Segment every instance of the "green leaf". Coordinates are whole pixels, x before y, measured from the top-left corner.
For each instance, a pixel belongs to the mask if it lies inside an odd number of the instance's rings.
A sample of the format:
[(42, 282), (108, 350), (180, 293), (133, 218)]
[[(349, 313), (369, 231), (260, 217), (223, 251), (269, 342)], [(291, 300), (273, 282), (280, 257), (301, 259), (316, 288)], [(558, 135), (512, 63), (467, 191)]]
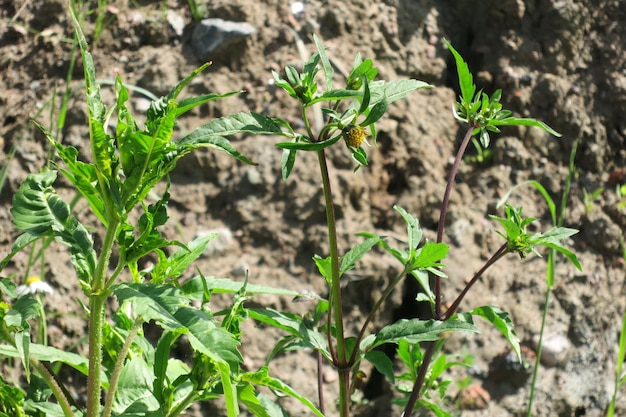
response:
[(383, 375), (393, 384), (395, 383), (393, 364), (390, 358), (386, 354), (381, 351), (373, 350), (365, 353), (364, 358), (375, 366), (376, 369)]
[(528, 180), (523, 182), (512, 187), (497, 203), (496, 208), (502, 207), (510, 197), (514, 191), (523, 186), (529, 184), (536, 188), (537, 190), (542, 196), (546, 202), (549, 208), (553, 225), (556, 225), (557, 221), (556, 212), (556, 206), (552, 198), (545, 188), (542, 184), (535, 180)]
[(559, 244), (548, 242), (543, 242), (543, 246), (553, 249), (567, 257), (575, 266), (579, 271), (582, 271), (582, 266), (575, 253), (565, 248)]
[(366, 240), (360, 243), (355, 246), (347, 253), (341, 258), (340, 271), (340, 276), (346, 272), (354, 268), (356, 262), (360, 259), (375, 246), (380, 242), (381, 238), (379, 237), (374, 237)]
[(326, 49), (323, 45), (321, 41), (315, 33), (313, 37), (320, 59), (322, 66), (323, 71), (325, 75), (326, 90), (328, 91), (332, 90), (332, 80), (334, 73), (333, 69), (331, 65), (328, 57), (326, 53)]
[(133, 414), (140, 411), (152, 413), (160, 409), (160, 404), (152, 393), (151, 389), (153, 384), (154, 375), (143, 358), (136, 356), (127, 359), (120, 373), (113, 408), (114, 411), (119, 414), (124, 414), (128, 413)]
[(412, 92), (418, 89), (427, 88), (433, 88), (433, 86), (425, 82), (412, 79), (401, 79), (403, 80), (384, 82), (373, 82), (369, 85), (372, 97), (370, 105), (372, 106), (383, 100), (387, 101), (387, 105), (392, 103), (405, 97)]
[(213, 101), (233, 96), (241, 93), (244, 91), (235, 91), (222, 94), (208, 94), (187, 98), (180, 101), (175, 111), (176, 117), (178, 117), (188, 111), (196, 107), (211, 101)]
[(3, 318), (7, 326), (20, 329), (28, 327), (28, 320), (38, 316), (39, 314), (39, 305), (38, 301), (31, 297), (23, 296), (16, 300), (7, 311)]
[(299, 394), (289, 386), (280, 380), (269, 376), (267, 367), (263, 366), (256, 373), (248, 372), (242, 375), (241, 376), (241, 380), (257, 386), (264, 386), (276, 391), (284, 393), (299, 401), (304, 405), (310, 409), (313, 413), (319, 417), (325, 417), (315, 406), (312, 402), (305, 397)]
[(390, 103), (383, 97), (383, 99), (377, 102), (370, 110), (365, 120), (360, 123), (360, 126), (367, 126), (372, 124), (379, 120), (383, 116), (387, 110)]
[(55, 140), (47, 129), (42, 125), (36, 121), (31, 121), (40, 129), (47, 139), (56, 149), (58, 155), (69, 169), (58, 169), (74, 186), (88, 202), (92, 211), (105, 226), (108, 224), (104, 214), (105, 208), (101, 191), (97, 186), (98, 180), (95, 165), (78, 161), (78, 150), (70, 146), (65, 146)]
[(270, 308), (264, 309), (249, 309), (248, 312), (251, 318), (282, 330), (304, 341), (309, 348), (320, 351), (326, 358), (331, 358), (326, 346), (325, 337), (320, 333), (307, 327), (304, 323), (302, 317), (295, 314), (287, 313), (282, 313)]
[(369, 349), (388, 343), (398, 343), (399, 340), (406, 340), (410, 343), (416, 343), (439, 340), (441, 333), (449, 331), (465, 331), (469, 332), (480, 333), (480, 330), (472, 324), (462, 321), (452, 319), (444, 321), (410, 319), (412, 320), (402, 319), (393, 324), (383, 327), (378, 333), (374, 342)]
[[(226, 278), (217, 278), (212, 276), (206, 277), (198, 275), (193, 277), (182, 286), (181, 290), (183, 295), (193, 300), (202, 300), (205, 287), (210, 292), (215, 294), (224, 293), (238, 293), (246, 283), (236, 281)], [(248, 283), (246, 286), (246, 294), (265, 294), (284, 295), (294, 297), (303, 296), (301, 292), (280, 288), (276, 288), (268, 286)]]
[(452, 46), (448, 40), (444, 39), (444, 43), (449, 49), (453, 55), (456, 63), (460, 89), (464, 105), (467, 110), (469, 110), (470, 103), (472, 102), (476, 89), (476, 87), (473, 82), (473, 78), (467, 64), (456, 50)]
[(446, 257), (449, 249), (448, 245), (444, 243), (426, 242), (422, 248), (418, 250), (417, 257), (410, 267), (416, 269), (422, 269), (442, 266), (443, 265), (439, 262)]
[(328, 285), (330, 285), (332, 278), (332, 271), (330, 257), (322, 258), (318, 255), (314, 255), (313, 260), (317, 267), (320, 273), (325, 279)]
[(242, 112), (234, 115), (214, 119), (210, 122), (199, 127), (190, 134), (182, 138), (178, 143), (179, 149), (184, 150), (183, 154), (202, 146), (210, 146), (225, 151), (243, 162), (252, 164), (252, 162), (236, 151), (232, 145), (223, 137), (244, 133), (248, 133), (260, 135), (268, 135), (289, 136), (290, 134), (282, 131), (280, 124), (275, 120), (257, 113), (253, 113)]
[(52, 184), (56, 178), (56, 172), (48, 171), (29, 175), (13, 198), (13, 206), (11, 210), (14, 223), (17, 229), (32, 236), (52, 236), (56, 239), (70, 248), (71, 260), (82, 282), (87, 284), (94, 274), (96, 262), (96, 255), (91, 237), (87, 231), (72, 214), (69, 206), (58, 196), (53, 188)]
[(338, 135), (327, 140), (319, 142), (306, 142), (302, 141), (294, 142), (281, 142), (276, 144), (276, 146), (282, 149), (295, 150), (310, 151), (314, 151), (316, 152), (324, 149), (332, 145), (338, 141), (341, 137), (341, 135)]
[(515, 331), (513, 323), (508, 314), (497, 307), (489, 306), (482, 306), (474, 309), (470, 314), (482, 317), (492, 324), (492, 325), (504, 335), (516, 353), (520, 362), (522, 361), (520, 347), (520, 341)]
[[(88, 375), (88, 359), (82, 356), (65, 350), (61, 350), (53, 347), (32, 343), (29, 345), (30, 356), (40, 361), (53, 363), (60, 362), (72, 367), (80, 372), (84, 375)], [(20, 354), (14, 346), (0, 344), (0, 355), (8, 357), (19, 358)], [(102, 376), (106, 382), (106, 377), (103, 372)]]
[(164, 282), (169, 279), (175, 279), (181, 276), (184, 271), (197, 259), (204, 253), (209, 242), (219, 235), (216, 233), (211, 233), (205, 236), (199, 237), (190, 242), (186, 247), (180, 248), (163, 262), (159, 262), (156, 266), (152, 274), (153, 278), (158, 276), (157, 281)]
[(220, 374), (225, 400), (227, 412), (228, 417), (237, 417), (239, 414), (239, 409), (237, 401), (237, 395), (236, 386), (232, 382), (230, 374), (230, 368), (228, 363), (222, 362), (218, 362), (217, 365)]
[(360, 114), (364, 113), (368, 109), (370, 102), (371, 98), (371, 94), (369, 86), (369, 80), (368, 80), (366, 75), (362, 75), (362, 83), (364, 87), (363, 91), (363, 95), (361, 100), (361, 104), (359, 109), (358, 112)]
[(146, 321), (154, 320), (165, 330), (182, 333), (186, 335), (193, 349), (207, 356), (217, 363), (228, 363), (236, 366), (243, 359), (237, 349), (237, 340), (227, 331), (216, 326), (215, 321), (204, 311), (188, 307), (189, 300), (182, 295), (181, 291), (170, 285), (134, 284), (119, 284), (114, 286), (113, 291), (119, 300), (120, 306), (130, 302), (134, 314)]
[(494, 119), (490, 120), (489, 124), (494, 125), (502, 125), (511, 126), (518, 125), (531, 126), (538, 127), (553, 135), (557, 137), (561, 137), (562, 135), (554, 130), (549, 126), (545, 123), (537, 120), (529, 118), (524, 118), (508, 117), (500, 120)]
[(333, 89), (335, 90), (324, 91), (321, 95), (317, 96), (311, 100), (308, 104), (308, 106), (319, 102), (328, 101), (336, 101), (353, 98), (360, 97), (364, 94), (360, 91), (339, 89)]
[(423, 234), (422, 230), (419, 226), (419, 220), (414, 217), (404, 209), (397, 205), (392, 206), (403, 218), (407, 225), (407, 243), (409, 249), (416, 249), (421, 241)]
[(283, 180), (287, 180), (287, 179), (291, 173), (295, 163), (297, 152), (295, 149), (283, 149), (281, 156), (281, 176)]
[[(6, 295), (10, 298), (13, 299), (17, 298), (16, 286), (12, 279), (1, 277), (0, 278), (0, 294), (5, 295)], [(0, 271), (4, 268), (0, 267)]]

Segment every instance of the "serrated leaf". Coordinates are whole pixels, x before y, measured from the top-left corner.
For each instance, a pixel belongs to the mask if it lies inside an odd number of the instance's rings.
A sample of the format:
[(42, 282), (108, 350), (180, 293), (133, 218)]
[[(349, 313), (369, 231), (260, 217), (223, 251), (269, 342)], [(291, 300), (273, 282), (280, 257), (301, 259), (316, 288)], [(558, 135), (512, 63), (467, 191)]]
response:
[(418, 89), (427, 88), (433, 88), (433, 86), (427, 83), (413, 79), (402, 79), (402, 80), (383, 82), (373, 82), (369, 84), (372, 98), (371, 103), (372, 106), (384, 99), (389, 104), (405, 97), (412, 92)]
[(332, 66), (326, 53), (326, 49), (317, 35), (313, 35), (314, 40), (320, 59), (322, 66), (323, 71), (325, 75), (326, 90), (328, 91), (332, 90), (332, 80), (334, 73)]
[[(236, 281), (226, 278), (217, 278), (212, 276), (206, 277), (198, 275), (192, 278), (184, 284), (181, 288), (182, 293), (191, 300), (203, 300), (203, 293), (205, 288), (212, 293), (236, 293), (240, 291), (246, 283)], [(301, 292), (280, 288), (276, 288), (268, 286), (249, 283), (246, 286), (246, 294), (265, 294), (284, 295), (293, 297), (302, 296)]]
[(320, 273), (326, 281), (329, 286), (332, 280), (332, 273), (330, 257), (322, 258), (318, 255), (314, 255), (313, 260), (317, 267)]
[(374, 237), (366, 240), (360, 243), (355, 246), (350, 250), (341, 258), (340, 271), (340, 276), (346, 272), (354, 268), (356, 262), (360, 259), (375, 246), (380, 242), (381, 238), (379, 237)]
[(383, 99), (379, 101), (374, 105), (372, 107), (369, 112), (365, 120), (360, 123), (360, 126), (367, 126), (373, 124), (379, 120), (383, 116), (387, 110), (389, 105), (389, 100), (388, 102), (384, 96)]
[(241, 376), (241, 380), (257, 386), (264, 386), (276, 391), (284, 393), (299, 401), (311, 410), (316, 415), (319, 417), (325, 417), (315, 406), (312, 402), (305, 397), (299, 394), (289, 386), (280, 380), (269, 376), (268, 369), (266, 366), (260, 368), (256, 373), (248, 372), (242, 375)]
[(412, 320), (402, 319), (393, 324), (384, 327), (376, 334), (376, 338), (371, 348), (372, 348), (388, 343), (396, 343), (400, 340), (406, 340), (410, 343), (416, 343), (439, 340), (441, 333), (449, 331), (464, 331), (480, 333), (480, 330), (472, 324), (463, 321), (455, 320), (449, 320), (443, 321), (411, 319)]
[(115, 412), (119, 414), (134, 413), (141, 411), (152, 414), (160, 408), (160, 404), (152, 393), (152, 384), (154, 376), (144, 359), (138, 356), (134, 356), (126, 360), (120, 373), (113, 408)]
[(153, 276), (159, 276), (159, 283), (169, 279), (175, 279), (181, 276), (184, 271), (197, 259), (203, 254), (209, 242), (218, 236), (216, 233), (211, 233), (207, 235), (199, 237), (190, 242), (186, 247), (180, 248), (168, 258), (166, 262), (157, 264), (153, 273)]
[(327, 349), (325, 338), (322, 334), (314, 330), (308, 328), (303, 322), (302, 317), (295, 314), (287, 313), (282, 313), (270, 308), (264, 309), (249, 309), (248, 312), (251, 318), (285, 331), (291, 335), (304, 341), (309, 348), (320, 351), (325, 357), (330, 358), (330, 355)]
[(473, 82), (473, 78), (467, 64), (459, 53), (452, 46), (448, 40), (444, 39), (444, 42), (453, 55), (456, 63), (460, 89), (465, 108), (469, 110), (470, 103), (472, 102), (476, 89), (476, 87)]
[(188, 338), (193, 349), (202, 353), (217, 363), (229, 363), (235, 365), (243, 359), (237, 349), (238, 343), (230, 333), (216, 326), (215, 321), (204, 311), (188, 307), (189, 301), (178, 289), (170, 285), (134, 284), (118, 284), (112, 288), (121, 305), (131, 303), (133, 314), (145, 321), (155, 320), (163, 329), (178, 332), (183, 332)]
[(559, 137), (563, 136), (557, 132), (545, 123), (531, 118), (524, 118), (508, 117), (503, 119), (491, 119), (489, 123), (492, 125), (503, 125), (510, 126), (519, 125), (539, 127), (554, 136)]
[(324, 149), (332, 145), (338, 141), (341, 137), (341, 134), (331, 138), (324, 141), (318, 142), (302, 142), (304, 141), (296, 142), (280, 142), (275, 145), (282, 149), (295, 150), (310, 151), (314, 151), (316, 152)]
[(517, 355), (521, 363), (520, 341), (515, 331), (513, 323), (508, 313), (504, 312), (500, 308), (492, 306), (482, 306), (474, 309), (471, 313), (472, 315), (476, 315), (484, 318), (503, 334)]
[(281, 156), (281, 177), (283, 180), (287, 180), (292, 171), (295, 164), (297, 153), (296, 149), (283, 149)]
[(421, 269), (441, 266), (440, 261), (446, 257), (449, 249), (448, 245), (441, 243), (429, 242), (427, 241), (422, 248), (419, 249), (415, 260), (411, 266), (415, 269)]
[(14, 223), (17, 229), (32, 236), (52, 236), (57, 240), (70, 248), (71, 259), (82, 282), (88, 283), (95, 270), (96, 260), (96, 255), (91, 237), (85, 228), (72, 214), (68, 205), (58, 196), (53, 188), (52, 184), (56, 178), (56, 171), (47, 171), (39, 174), (30, 174), (14, 196), (11, 211)]
[(407, 243), (409, 249), (416, 249), (421, 241), (423, 234), (422, 230), (419, 226), (419, 220), (414, 217), (404, 209), (397, 205), (392, 206), (401, 216), (404, 220), (407, 225)]
[(393, 384), (395, 383), (393, 364), (390, 358), (386, 354), (381, 351), (374, 350), (365, 353), (364, 358), (375, 366), (376, 369), (383, 375)]

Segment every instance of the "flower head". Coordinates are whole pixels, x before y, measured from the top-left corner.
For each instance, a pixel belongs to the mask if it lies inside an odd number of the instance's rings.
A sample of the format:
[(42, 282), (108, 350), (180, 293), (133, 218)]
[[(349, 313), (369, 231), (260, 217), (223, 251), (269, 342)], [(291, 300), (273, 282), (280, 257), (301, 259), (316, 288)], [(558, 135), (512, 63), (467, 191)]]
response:
[(25, 284), (18, 286), (16, 290), (18, 296), (21, 296), (29, 294), (44, 293), (52, 293), (53, 291), (52, 287), (38, 276), (31, 276), (26, 280)]
[(345, 141), (347, 145), (353, 148), (359, 148), (366, 138), (367, 134), (364, 128), (360, 126), (351, 125), (346, 127), (343, 132)]

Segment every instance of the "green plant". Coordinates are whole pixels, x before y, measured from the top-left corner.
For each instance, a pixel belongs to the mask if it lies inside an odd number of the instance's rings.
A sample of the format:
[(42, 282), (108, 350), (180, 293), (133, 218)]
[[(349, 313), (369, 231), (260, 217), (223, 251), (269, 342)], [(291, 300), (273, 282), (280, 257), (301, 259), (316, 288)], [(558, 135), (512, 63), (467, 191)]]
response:
[[(450, 195), (458, 168), (470, 140), (477, 135), (483, 148), (489, 146), (489, 132), (499, 132), (499, 126), (516, 125), (536, 126), (558, 136), (554, 130), (538, 120), (516, 118), (500, 104), (500, 90), (490, 97), (476, 90), (469, 69), (458, 53), (447, 43), (456, 60), (461, 90), (461, 100), (456, 106), (455, 117), (469, 126), (451, 170), (444, 195), (436, 242), (425, 241), (417, 219), (400, 207), (394, 207), (407, 224), (407, 247), (399, 249), (391, 246), (384, 237), (365, 232), (359, 234), (366, 239), (341, 255), (337, 243), (333, 197), (324, 150), (343, 139), (356, 164), (355, 170), (367, 165), (366, 140), (368, 128), (375, 145), (376, 141), (375, 122), (379, 120), (392, 102), (419, 88), (431, 88), (427, 84), (414, 80), (401, 80), (388, 83), (373, 80), (378, 72), (371, 61), (357, 57), (343, 87), (333, 89), (333, 71), (322, 43), (315, 37), (317, 52), (304, 64), (302, 72), (291, 66), (285, 66), (285, 78), (274, 72), (275, 83), (300, 103), (305, 131), (299, 134), (285, 122), (281, 123), (292, 140), (276, 144), (284, 150), (280, 168), (285, 178), (290, 175), (299, 151), (308, 151), (317, 153), (326, 207), (330, 256), (313, 258), (329, 289), (328, 301), (319, 298), (312, 321), (293, 315), (266, 309), (249, 310), (252, 318), (286, 331), (288, 335), (273, 350), (268, 360), (281, 350), (307, 347), (315, 350), (336, 368), (339, 376), (339, 412), (342, 417), (350, 414), (351, 381), (358, 378), (361, 360), (369, 361), (386, 377), (394, 381), (391, 359), (374, 349), (388, 343), (401, 345), (400, 352), (411, 370), (403, 378), (412, 377), (411, 393), (404, 399), (405, 407), (404, 415), (410, 415), (416, 403), (429, 408), (439, 415), (447, 415), (439, 406), (420, 397), (436, 385), (445, 390), (446, 385), (437, 379), (448, 366), (444, 355), (434, 360), (442, 345), (441, 334), (448, 331), (476, 332), (472, 317), (479, 316), (486, 319), (502, 332), (519, 354), (519, 343), (508, 314), (493, 306), (478, 307), (470, 312), (457, 314), (457, 309), (469, 290), (489, 267), (508, 253), (516, 253), (523, 258), (541, 246), (563, 253), (579, 268), (580, 264), (575, 255), (560, 244), (561, 240), (575, 234), (576, 230), (556, 226), (544, 234), (527, 232), (527, 226), (535, 219), (523, 217), (521, 208), (506, 207), (504, 219), (492, 216), (504, 229), (500, 234), (506, 241), (473, 277), (448, 310), (442, 311), (441, 296), (442, 261), (450, 249), (442, 241)], [(403, 270), (388, 286), (365, 319), (357, 336), (345, 335), (340, 279), (362, 256), (378, 244), (404, 265)], [(376, 333), (368, 334), (368, 325), (389, 294), (404, 278), (417, 280), (425, 290), (419, 297), (431, 302), (434, 320), (403, 320), (384, 327)], [(307, 112), (315, 103), (329, 103), (323, 110), (326, 120), (318, 133), (314, 132)], [(323, 92), (319, 92), (316, 77), (321, 68), (323, 75)], [(424, 352), (419, 351), (421, 342), (427, 344)], [(429, 284), (433, 276), (434, 290)]]
[(603, 193), (604, 189), (603, 187), (599, 187), (590, 193), (583, 187), (583, 200), (586, 212), (589, 213), (593, 210), (595, 201), (599, 198), (602, 193)]
[[(101, 98), (93, 61), (79, 23), (70, 9), (84, 67), (92, 162), (81, 161), (75, 148), (61, 144), (51, 132), (36, 122), (64, 164), (29, 176), (14, 196), (12, 211), (15, 227), (22, 233), (15, 241), (9, 254), (0, 263), (1, 271), (15, 254), (35, 245), (38, 240), (55, 240), (67, 246), (80, 285), (89, 301), (84, 307), (89, 322), (88, 357), (53, 348), (38, 340), (31, 340), (31, 320), (42, 317), (40, 302), (29, 294), (20, 294), (11, 279), (0, 278), (0, 289), (12, 302), (0, 305), (0, 355), (21, 359), (30, 386), (28, 392), (13, 395), (11, 386), (0, 384), (0, 396), (13, 398), (2, 402), (5, 412), (11, 415), (82, 416), (141, 415), (178, 416), (194, 402), (223, 397), (229, 417), (239, 415), (239, 404), (245, 405), (256, 415), (266, 416), (274, 405), (255, 391), (255, 386), (266, 386), (297, 398), (319, 415), (314, 405), (262, 368), (251, 373), (241, 370), (239, 322), (247, 317), (243, 304), (248, 294), (264, 292), (299, 296), (295, 292), (231, 282), (201, 275), (182, 283), (180, 277), (190, 264), (201, 255), (214, 235), (199, 238), (187, 244), (162, 238), (159, 228), (167, 222), (168, 187), (151, 205), (145, 200), (158, 182), (165, 178), (183, 156), (200, 147), (209, 147), (223, 151), (245, 163), (253, 163), (232, 146), (225, 137), (242, 132), (263, 134), (281, 132), (272, 119), (254, 113), (241, 113), (210, 121), (178, 141), (171, 141), (176, 119), (196, 106), (238, 93), (210, 94), (178, 100), (183, 88), (209, 64), (203, 65), (187, 77), (166, 96), (152, 102), (147, 112), (145, 127), (140, 128), (127, 108), (128, 92), (120, 77), (115, 80), (116, 104), (108, 111)], [(105, 232), (99, 249), (94, 245), (91, 234), (53, 187), (60, 171), (84, 199)], [(87, 377), (87, 405), (81, 405), (71, 396), (50, 364), (67, 364)], [(213, 292), (235, 293), (232, 306), (220, 314), (211, 312), (208, 302)], [(171, 358), (171, 350), (185, 334), (195, 355), (191, 364)], [(153, 347), (143, 335), (143, 325), (152, 320), (162, 328), (162, 334)], [(152, 271), (139, 271), (138, 260), (153, 252), (159, 259)], [(113, 295), (121, 306), (110, 320), (106, 320), (105, 304)], [(117, 124), (114, 134), (109, 133), (108, 122), (113, 113), (117, 112)], [(164, 250), (165, 246), (179, 246), (178, 250), (168, 257)], [(141, 215), (136, 223), (131, 222), (129, 214), (137, 209)], [(133, 282), (121, 282), (122, 271), (128, 271)]]
[[(623, 367), (624, 359), (626, 356), (626, 308), (622, 317), (622, 326), (619, 338), (618, 353), (616, 359), (616, 368), (614, 386), (612, 396), (607, 409), (606, 417), (614, 417), (615, 413), (615, 406), (617, 399), (618, 393), (626, 383), (626, 373), (623, 372)], [(622, 250), (622, 258), (626, 263), (626, 248), (623, 235), (620, 238), (620, 246)]]
[[(574, 163), (578, 145), (578, 142), (574, 142), (570, 156), (568, 174), (566, 178), (559, 208), (557, 213), (557, 206), (547, 190), (538, 182), (534, 180), (529, 180), (515, 186), (504, 195), (498, 203), (498, 206), (502, 206), (515, 190), (525, 185), (530, 185), (538, 191), (548, 206), (553, 227), (562, 227), (565, 219), (565, 215), (573, 178), (576, 173), (576, 169)], [(542, 353), (543, 339), (547, 321), (548, 307), (550, 302), (552, 290), (555, 282), (555, 259), (557, 255), (557, 250), (551, 247), (547, 257), (546, 286), (545, 299), (540, 332), (535, 361), (527, 410), (527, 417), (532, 416), (533, 403), (539, 368)]]
[[(526, 229), (534, 219), (523, 217), (521, 208), (506, 206), (503, 218), (491, 216), (502, 228), (503, 244), (472, 277), (447, 311), (442, 308), (441, 297), (444, 260), (450, 248), (442, 242), (451, 191), (467, 145), (476, 136), (485, 150), (489, 144), (490, 132), (499, 132), (499, 126), (520, 125), (535, 126), (559, 135), (541, 121), (513, 117), (500, 103), (500, 90), (491, 96), (477, 91), (466, 63), (447, 42), (457, 64), (462, 96), (454, 115), (468, 126), (445, 188), (436, 242), (425, 240), (418, 219), (400, 207), (393, 207), (407, 225), (406, 246), (394, 248), (385, 237), (362, 231), (362, 242), (347, 250), (340, 250), (326, 149), (342, 141), (354, 160), (355, 170), (368, 165), (367, 136), (376, 145), (376, 122), (383, 117), (389, 105), (416, 90), (432, 87), (418, 80), (379, 81), (372, 61), (357, 56), (342, 88), (333, 87), (334, 72), (322, 42), (315, 36), (316, 51), (300, 70), (287, 65), (284, 76), (274, 72), (275, 83), (299, 103), (305, 128), (299, 131), (283, 120), (245, 112), (213, 120), (177, 141), (171, 141), (176, 119), (196, 106), (238, 93), (210, 94), (179, 100), (178, 95), (207, 65), (195, 70), (166, 96), (152, 102), (141, 129), (127, 107), (128, 89), (119, 77), (115, 81), (116, 104), (108, 111), (101, 99), (93, 62), (79, 23), (72, 12), (77, 41), (84, 65), (92, 163), (81, 161), (75, 148), (61, 144), (53, 134), (38, 123), (63, 164), (28, 177), (15, 196), (12, 212), (16, 228), (21, 232), (8, 256), (0, 262), (1, 271), (13, 256), (41, 239), (53, 239), (67, 246), (79, 283), (89, 301), (84, 307), (89, 322), (88, 357), (63, 351), (30, 340), (30, 322), (40, 314), (35, 299), (17, 294), (14, 282), (2, 277), (0, 287), (12, 302), (1, 305), (0, 354), (20, 359), (32, 388), (2, 405), (8, 412), (72, 416), (150, 415), (171, 417), (182, 414), (192, 402), (223, 398), (228, 417), (238, 416), (240, 404), (258, 416), (284, 415), (280, 407), (255, 389), (260, 386), (292, 396), (320, 417), (327, 414), (321, 394), (318, 407), (269, 373), (270, 360), (283, 350), (312, 349), (339, 372), (339, 415), (349, 417), (353, 390), (360, 377), (360, 364), (367, 360), (392, 382), (401, 381), (405, 416), (409, 416), (417, 403), (442, 416), (448, 415), (431, 393), (443, 396), (450, 382), (443, 379), (445, 371), (455, 365), (467, 365), (444, 352), (442, 334), (450, 331), (479, 332), (472, 319), (481, 316), (501, 331), (519, 355), (519, 342), (508, 314), (494, 306), (481, 306), (464, 313), (457, 312), (463, 299), (488, 268), (510, 252), (524, 257), (543, 246), (564, 254), (580, 269), (576, 256), (559, 243), (577, 231), (557, 226), (544, 233), (531, 233)], [(202, 237), (186, 244), (165, 239), (159, 231), (168, 220), (169, 182), (160, 196), (148, 198), (156, 184), (166, 179), (180, 158), (198, 148), (209, 147), (226, 152), (243, 163), (254, 163), (236, 150), (226, 138), (239, 133), (266, 134), (287, 138), (276, 145), (282, 150), (281, 177), (290, 177), (299, 152), (313, 152), (317, 155), (327, 221), (329, 254), (312, 258), (328, 288), (328, 299), (299, 293), (199, 275), (183, 282), (180, 275), (200, 256), (213, 236)], [(402, 271), (388, 284), (354, 336), (347, 333), (344, 322), (341, 277), (376, 245), (402, 263)], [(368, 327), (390, 293), (405, 279), (416, 279), (425, 290), (418, 297), (432, 304), (433, 320), (401, 320), (372, 333)], [(242, 371), (240, 323), (248, 317), (286, 332), (268, 356), (268, 364), (255, 371)], [(94, 245), (90, 231), (53, 188), (59, 171), (85, 200), (104, 234), (98, 247)], [(315, 300), (314, 312), (305, 316), (263, 308), (245, 308), (245, 301), (254, 293), (271, 293)], [(87, 377), (87, 405), (77, 404), (48, 363), (69, 365)], [(395, 378), (392, 361), (376, 348), (394, 343), (408, 371)], [(211, 312), (209, 301), (215, 291), (233, 294), (232, 305), (223, 312)], [(195, 356), (188, 363), (171, 357), (172, 349), (185, 335)], [(154, 346), (143, 336), (143, 324), (153, 321), (163, 330)], [(159, 260), (151, 271), (139, 271), (139, 259), (151, 253)], [(309, 112), (325, 103), (319, 130), (314, 131)], [(105, 304), (114, 295), (121, 308), (107, 318)], [(108, 121), (115, 111), (117, 118), (115, 133), (109, 133)], [(0, 397), (11, 395), (11, 386), (0, 384)], [(324, 80), (321, 88), (315, 80), (321, 70)], [(179, 247), (167, 257), (166, 246)], [(126, 272), (131, 282), (120, 279)]]

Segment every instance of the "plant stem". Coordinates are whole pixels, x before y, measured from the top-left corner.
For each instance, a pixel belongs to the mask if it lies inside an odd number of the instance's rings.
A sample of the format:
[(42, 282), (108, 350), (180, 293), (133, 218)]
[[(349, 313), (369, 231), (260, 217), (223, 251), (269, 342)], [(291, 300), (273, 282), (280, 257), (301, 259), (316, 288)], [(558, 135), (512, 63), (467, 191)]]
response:
[[(530, 390), (529, 398), (526, 416), (531, 417), (532, 415), (532, 409), (534, 398), (536, 383), (538, 375), (538, 370), (541, 358), (542, 349), (544, 332), (547, 320), (548, 306), (550, 300), (551, 292), (551, 287), (548, 287), (545, 294), (544, 309), (542, 316), (541, 328), (539, 336), (539, 340), (537, 345), (535, 365), (534, 364), (533, 375)], [(551, 253), (555, 250), (551, 250), (550, 257), (553, 258), (554, 253)]]
[(441, 315), (442, 320), (446, 320), (450, 318), (455, 313), (465, 296), (471, 288), (480, 278), (488, 268), (494, 264), (500, 259), (504, 256), (509, 253), (508, 246), (505, 242), (492, 256), (483, 266), (480, 270), (476, 272), (470, 281), (465, 287), (450, 307), (445, 313)]
[[(451, 193), (462, 158), (471, 139), (473, 130), (476, 128), (471, 124), (466, 132), (462, 142), (457, 153), (447, 181), (441, 208), (439, 222), (437, 230), (437, 243), (442, 242), (447, 212)], [(441, 306), (441, 279), (439, 276), (435, 276), (435, 318), (440, 320), (442, 311)]]
[(68, 417), (74, 417), (74, 414), (72, 410), (68, 400), (61, 385), (59, 385), (53, 374), (41, 363), (37, 360), (31, 357), (30, 359), (31, 363), (38, 372), (43, 378), (46, 382), (48, 386), (52, 391), (59, 404), (62, 409), (65, 416)]
[(317, 353), (317, 372), (318, 382), (317, 380), (318, 386), (318, 400), (319, 402), (318, 407), (321, 413), (325, 416), (325, 406), (323, 390), (323, 380), (322, 369), (323, 361), (322, 363), (323, 356), (319, 350)]
[(428, 342), (428, 344), (425, 352), (423, 358), (411, 395), (407, 404), (404, 410), (401, 415), (401, 417), (410, 417), (414, 409), (415, 404), (420, 396), (421, 387), (423, 386), (430, 362), (434, 354), (436, 346), (436, 342)]
[[(318, 158), (322, 180), (325, 202), (329, 239), (329, 248), (331, 264), (331, 274), (329, 320), (328, 325), (330, 329), (334, 321), (336, 331), (337, 351), (337, 359), (334, 365), (338, 368), (340, 391), (339, 395), (341, 417), (347, 417), (349, 414), (349, 379), (350, 367), (347, 361), (347, 356), (344, 333), (341, 290), (339, 267), (339, 261), (335, 215), (330, 181), (327, 162), (325, 156), (324, 150), (318, 151)], [(329, 338), (328, 344), (332, 344), (332, 340)]]
[[(429, 342), (423, 357), (422, 363), (409, 400), (401, 417), (409, 417), (414, 409), (415, 403), (420, 397), (420, 392), (425, 380), (426, 375), (436, 347), (436, 343)], [(498, 249), (479, 271), (476, 272), (470, 281), (456, 299), (451, 306), (445, 313), (440, 315), (440, 320), (444, 321), (448, 319), (455, 313), (463, 299), (469, 290), (478, 280), (484, 273), (487, 269), (504, 256), (509, 253), (507, 244), (505, 243)]]
[[(364, 336), (366, 330), (369, 324), (378, 310), (382, 304), (387, 298), (402, 279), (407, 274), (407, 270), (406, 265), (402, 272), (390, 283), (381, 296), (377, 301), (371, 310), (363, 324), (360, 331), (355, 343), (355, 346), (359, 346)], [(358, 349), (355, 348), (352, 353), (350, 357), (349, 364), (353, 365), (355, 360)]]
[(87, 417), (99, 417), (101, 404), (101, 367), (103, 336), (103, 325), (105, 317), (105, 313), (104, 308), (107, 295), (105, 284), (106, 275), (113, 246), (120, 222), (116, 215), (111, 215), (108, 224), (101, 252), (93, 279), (91, 283), (89, 329), (89, 365), (87, 408)]
[(141, 319), (136, 319), (130, 332), (123, 345), (122, 349), (119, 351), (117, 360), (113, 371), (109, 380), (109, 389), (106, 394), (103, 412), (103, 417), (110, 417), (116, 389), (119, 378), (125, 359), (142, 323)]
[(187, 408), (199, 395), (198, 390), (192, 390), (186, 397), (179, 402), (177, 406), (170, 411), (165, 417), (176, 417), (183, 413)]

